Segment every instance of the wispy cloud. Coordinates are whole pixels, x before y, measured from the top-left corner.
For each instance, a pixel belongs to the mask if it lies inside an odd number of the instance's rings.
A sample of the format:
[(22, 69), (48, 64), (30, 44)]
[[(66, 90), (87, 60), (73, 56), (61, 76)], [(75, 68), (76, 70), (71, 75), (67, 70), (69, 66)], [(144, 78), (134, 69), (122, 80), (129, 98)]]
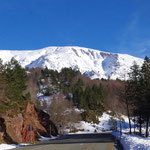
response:
[(145, 30), (149, 30), (147, 34), (150, 30), (150, 29), (143, 28), (142, 29), (140, 25), (141, 17), (139, 13), (134, 13), (132, 16), (132, 18), (126, 25), (123, 30), (120, 34), (119, 39), (119, 44), (118, 48), (121, 52), (122, 53), (127, 53), (138, 57), (142, 57), (142, 58), (149, 54), (150, 57), (150, 36), (144, 36), (145, 32), (146, 34)]

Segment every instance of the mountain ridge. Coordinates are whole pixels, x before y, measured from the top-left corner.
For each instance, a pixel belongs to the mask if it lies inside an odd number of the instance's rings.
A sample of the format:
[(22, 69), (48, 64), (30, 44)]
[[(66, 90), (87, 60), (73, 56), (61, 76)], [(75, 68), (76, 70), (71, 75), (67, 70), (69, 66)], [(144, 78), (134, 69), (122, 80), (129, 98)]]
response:
[(75, 46), (66, 46), (64, 47), (48, 47), (36, 50), (25, 50), (21, 51), (17, 50), (0, 50), (0, 57), (4, 62), (8, 61), (13, 57), (18, 60), (23, 67), (27, 67), (31, 68), (36, 67), (46, 67), (46, 66), (50, 69), (56, 70), (59, 71), (64, 67), (71, 68), (79, 70), (82, 74), (85, 74), (92, 79), (99, 78), (99, 79), (103, 78), (107, 79), (108, 78), (114, 79), (118, 78), (122, 80), (126, 79), (128, 78), (127, 74), (130, 70), (130, 68), (135, 60), (140, 67), (142, 65), (143, 61), (143, 59), (128, 55), (129, 54), (123, 54), (106, 52), (98, 50), (87, 48)]

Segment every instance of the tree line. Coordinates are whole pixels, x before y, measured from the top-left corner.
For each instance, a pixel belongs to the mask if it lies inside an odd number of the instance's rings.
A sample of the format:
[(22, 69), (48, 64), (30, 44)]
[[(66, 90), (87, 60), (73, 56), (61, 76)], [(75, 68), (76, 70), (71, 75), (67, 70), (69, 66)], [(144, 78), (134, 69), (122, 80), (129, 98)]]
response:
[(148, 137), (149, 133), (148, 129), (149, 131), (150, 113), (150, 59), (146, 56), (143, 63), (142, 67), (140, 67), (134, 62), (133, 66), (131, 67), (131, 71), (129, 74), (129, 79), (126, 83), (125, 90), (125, 101), (127, 109), (127, 112), (129, 120), (130, 132), (131, 134), (131, 119), (134, 123), (134, 133), (137, 126), (139, 129), (139, 134), (142, 135), (142, 128), (144, 125), (146, 129), (145, 134), (146, 137)]

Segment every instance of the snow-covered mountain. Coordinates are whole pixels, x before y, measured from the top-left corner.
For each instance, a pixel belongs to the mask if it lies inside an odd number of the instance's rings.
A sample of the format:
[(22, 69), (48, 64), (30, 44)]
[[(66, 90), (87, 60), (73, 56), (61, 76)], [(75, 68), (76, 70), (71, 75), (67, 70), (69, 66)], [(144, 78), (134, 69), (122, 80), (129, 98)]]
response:
[(48, 47), (38, 50), (28, 50), (20, 51), (4, 50), (0, 50), (0, 57), (4, 62), (8, 61), (13, 57), (18, 60), (23, 67), (30, 67), (28, 68), (37, 67), (43, 67), (47, 66), (50, 69), (52, 69), (60, 71), (62, 68), (67, 67), (71, 67), (71, 68), (80, 70), (81, 73), (85, 74), (89, 77), (93, 79), (96, 78), (106, 78), (110, 77), (112, 79), (117, 79), (115, 78), (123, 79), (127, 78), (127, 73), (129, 72), (130, 68), (134, 61), (136, 61), (138, 65), (142, 65), (143, 61), (143, 59), (138, 58), (125, 54), (117, 54), (99, 51), (100, 50), (95, 50), (87, 48), (79, 47)]

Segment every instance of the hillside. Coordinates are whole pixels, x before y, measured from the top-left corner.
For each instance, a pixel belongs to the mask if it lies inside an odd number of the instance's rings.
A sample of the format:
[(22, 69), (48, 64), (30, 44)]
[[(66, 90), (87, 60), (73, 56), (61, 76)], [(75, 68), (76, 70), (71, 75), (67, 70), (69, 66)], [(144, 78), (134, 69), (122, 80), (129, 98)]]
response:
[[(111, 119), (106, 118), (114, 123), (114, 117), (117, 117), (120, 121), (120, 132), (122, 131), (123, 123), (122, 114), (127, 115), (127, 111), (130, 111), (131, 116), (129, 116), (134, 123), (133, 125), (135, 135), (137, 130), (136, 127), (142, 127), (144, 125), (148, 128), (146, 120), (144, 120), (149, 114), (149, 103), (145, 97), (145, 103), (134, 103), (136, 99), (127, 99), (126, 98), (134, 97), (135, 93), (140, 91), (129, 91), (132, 86), (138, 86), (138, 90), (143, 92), (143, 96), (147, 97), (145, 90), (149, 90), (149, 84), (145, 85), (140, 81), (145, 81), (144, 74), (149, 68), (149, 59), (147, 56), (141, 68), (135, 65), (131, 68), (140, 73), (137, 80), (137, 85), (131, 80), (133, 76), (130, 76), (130, 80), (126, 81), (119, 80), (101, 79), (103, 80), (96, 79), (92, 80), (79, 72), (79, 71), (69, 68), (62, 68), (60, 72), (46, 68), (22, 68), (18, 61), (13, 58), (8, 62), (3, 65), (2, 61), (0, 59), (0, 79), (1, 83), (0, 90), (0, 108), (1, 106), (0, 115), (0, 127), (2, 130), (0, 133), (0, 142), (14, 143), (15, 142), (30, 142), (29, 126), (33, 126), (33, 134), (32, 140), (37, 141), (42, 136), (48, 136), (71, 132), (82, 132), (86, 131), (89, 132), (90, 130), (86, 130), (86, 127), (90, 128), (93, 132), (97, 132), (97, 129), (103, 130), (105, 126), (100, 118), (107, 112), (111, 115)], [(141, 109), (141, 105), (143, 107), (142, 118), (139, 118), (138, 113), (136, 115), (132, 107), (132, 100), (136, 110)], [(125, 95), (126, 91), (125, 87), (128, 83), (128, 95)], [(143, 135), (144, 132), (139, 128), (139, 135)], [(126, 107), (127, 103), (126, 100), (130, 100), (129, 107)], [(144, 89), (141, 85), (139, 89), (139, 82), (144, 86)], [(146, 129), (145, 136), (148, 137), (148, 133)], [(78, 128), (78, 125), (83, 126), (82, 128)], [(143, 118), (143, 122), (138, 121)], [(132, 79), (136, 79), (134, 75)], [(136, 121), (132, 119), (136, 117)], [(149, 75), (149, 73), (145, 75)]]
[(104, 52), (87, 48), (79, 47), (49, 47), (38, 50), (33, 50), (31, 51), (27, 50), (21, 51), (5, 50), (1, 50), (0, 53), (0, 57), (4, 62), (8, 61), (13, 57), (20, 62), (20, 64), (24, 67), (30, 67), (28, 68), (37, 67), (43, 67), (47, 66), (50, 70), (51, 69), (59, 71), (63, 68), (65, 67), (79, 70), (82, 74), (85, 74), (92, 79), (99, 78), (99, 79), (104, 78), (108, 79), (106, 78), (117, 79), (115, 78), (123, 79), (127, 78), (127, 74), (130, 70), (131, 65), (132, 66), (134, 61), (136, 61), (138, 65), (142, 66), (143, 60), (143, 59), (138, 58), (125, 54), (117, 54)]

